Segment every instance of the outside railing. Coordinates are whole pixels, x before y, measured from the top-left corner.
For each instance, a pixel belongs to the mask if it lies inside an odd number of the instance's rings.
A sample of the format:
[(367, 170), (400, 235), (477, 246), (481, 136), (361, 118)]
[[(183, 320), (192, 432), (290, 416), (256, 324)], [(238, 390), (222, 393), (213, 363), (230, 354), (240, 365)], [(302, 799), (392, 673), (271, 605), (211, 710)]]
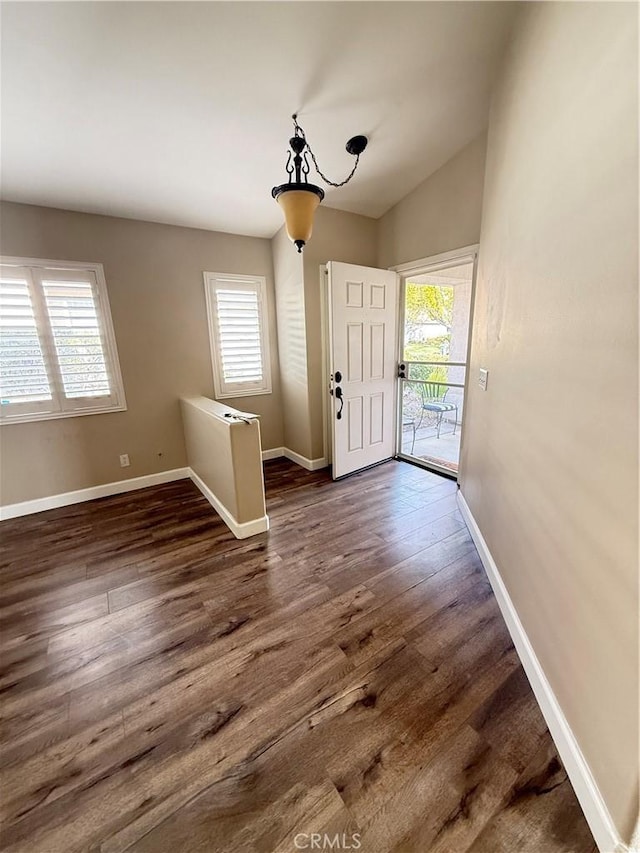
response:
[[(466, 364), (461, 362), (435, 361), (406, 361), (400, 365), (399, 376), (401, 380), (401, 408), (402, 432), (401, 452), (437, 463), (436, 467), (456, 471), (462, 415), (464, 404), (464, 384)], [(425, 404), (439, 402), (451, 405), (451, 409), (439, 412), (434, 409), (428, 409)], [(427, 387), (430, 394), (424, 393)]]

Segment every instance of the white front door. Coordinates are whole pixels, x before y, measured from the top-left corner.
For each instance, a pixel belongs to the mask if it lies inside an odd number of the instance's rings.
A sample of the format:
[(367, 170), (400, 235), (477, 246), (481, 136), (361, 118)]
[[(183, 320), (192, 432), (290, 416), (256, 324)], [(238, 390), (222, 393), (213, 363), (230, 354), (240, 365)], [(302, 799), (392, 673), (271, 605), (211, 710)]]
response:
[(395, 451), (397, 344), (398, 277), (395, 272), (337, 262), (328, 262), (328, 281), (330, 340), (329, 354), (332, 397), (331, 409), (332, 465), (335, 479), (392, 457)]

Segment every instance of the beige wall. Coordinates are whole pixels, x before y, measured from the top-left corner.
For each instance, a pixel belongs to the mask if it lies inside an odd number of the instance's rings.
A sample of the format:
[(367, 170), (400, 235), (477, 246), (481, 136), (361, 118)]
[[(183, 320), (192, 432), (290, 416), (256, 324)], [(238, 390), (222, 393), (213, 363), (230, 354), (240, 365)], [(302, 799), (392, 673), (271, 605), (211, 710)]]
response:
[[(283, 442), (271, 246), (267, 240), (38, 207), (6, 203), (1, 206), (1, 252), (6, 255), (101, 262), (104, 266), (128, 408), (126, 412), (86, 416), (0, 427), (1, 472), (0, 493), (4, 505), (187, 465), (178, 398), (182, 396), (214, 396), (202, 270), (265, 275), (268, 287), (273, 385), (273, 394), (224, 401), (232, 406), (260, 413), (263, 447), (281, 446)], [(122, 470), (119, 465), (119, 454), (130, 454), (131, 466)]]
[(311, 459), (311, 435), (308, 380), (303, 259), (288, 238), (283, 225), (272, 240), (272, 244), (277, 313), (283, 410), (283, 445), (289, 449)]
[[(638, 327), (638, 197), (637, 6), (605, 3), (540, 3), (529, 6), (517, 28), (491, 110), (464, 457), (462, 489), (502, 575), (530, 639), (623, 838), (628, 841), (638, 810)], [(488, 392), (479, 391), (476, 379), (480, 365), (489, 369)]]
[(233, 408), (204, 397), (181, 399), (182, 422), (189, 466), (210, 490), (238, 524), (242, 524), (263, 519), (266, 513), (262, 461), (260, 453), (260, 429), (257, 421), (247, 422), (225, 420), (226, 412), (236, 412)]
[(309, 459), (317, 460), (323, 458), (322, 369), (322, 349), (320, 265), (332, 260), (375, 266), (377, 227), (377, 220), (321, 206), (316, 213), (312, 238), (301, 256), (289, 240), (283, 225), (272, 240), (277, 309), (284, 424), (284, 446)]
[(376, 267), (377, 221), (370, 218), (321, 206), (316, 214), (312, 239), (304, 250), (304, 279), (310, 416), (311, 432), (311, 458), (317, 459), (323, 457), (323, 430), (322, 397), (323, 392), (322, 369), (321, 307), (319, 267), (331, 260)]
[(465, 147), (378, 220), (378, 239), (377, 266), (384, 268), (420, 259), (479, 242), (487, 135), (483, 133)]

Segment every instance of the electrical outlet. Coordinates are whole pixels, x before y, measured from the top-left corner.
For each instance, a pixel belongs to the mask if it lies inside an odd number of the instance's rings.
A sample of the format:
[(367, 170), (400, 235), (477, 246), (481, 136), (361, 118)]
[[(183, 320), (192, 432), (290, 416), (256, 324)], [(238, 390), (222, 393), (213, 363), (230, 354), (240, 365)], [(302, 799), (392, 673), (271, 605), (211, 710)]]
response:
[(121, 454), (119, 458), (120, 460), (120, 466), (124, 468), (124, 467), (128, 467), (130, 466), (130, 462), (129, 455), (127, 454)]
[(478, 383), (481, 390), (486, 391), (488, 382), (488, 370), (481, 368), (479, 371), (479, 381)]

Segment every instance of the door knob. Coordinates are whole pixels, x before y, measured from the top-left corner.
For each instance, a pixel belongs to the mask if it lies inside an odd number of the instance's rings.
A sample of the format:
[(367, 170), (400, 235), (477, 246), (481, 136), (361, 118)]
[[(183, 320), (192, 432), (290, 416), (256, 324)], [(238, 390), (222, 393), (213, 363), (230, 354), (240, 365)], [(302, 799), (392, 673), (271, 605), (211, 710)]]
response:
[(335, 388), (335, 396), (340, 402), (340, 407), (336, 414), (336, 417), (338, 420), (342, 418), (342, 411), (344, 404), (344, 399), (342, 390), (339, 386)]

